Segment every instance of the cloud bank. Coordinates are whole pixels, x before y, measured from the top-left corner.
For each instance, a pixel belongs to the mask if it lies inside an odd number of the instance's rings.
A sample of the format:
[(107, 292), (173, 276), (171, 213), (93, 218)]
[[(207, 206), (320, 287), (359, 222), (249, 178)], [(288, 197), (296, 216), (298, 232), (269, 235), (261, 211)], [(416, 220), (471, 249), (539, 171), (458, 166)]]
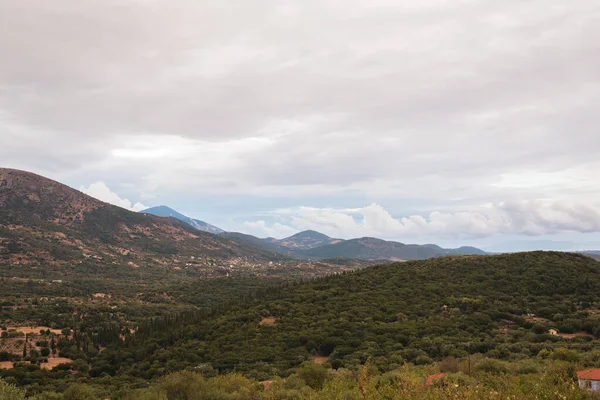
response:
[(86, 188), (82, 186), (79, 190), (84, 193), (92, 197), (110, 204), (124, 208), (130, 211), (137, 212), (149, 208), (140, 202), (133, 204), (130, 200), (119, 197), (119, 195), (115, 193), (103, 182), (97, 182), (90, 185)]
[(493, 204), (482, 206), (475, 210), (452, 212), (433, 212), (427, 215), (413, 215), (395, 219), (386, 209), (375, 203), (365, 207), (354, 209), (323, 209), (303, 207), (295, 209), (280, 210), (273, 212), (278, 218), (286, 220), (289, 225), (278, 223), (269, 226), (262, 220), (255, 222), (246, 222), (243, 227), (252, 233), (267, 236), (284, 237), (301, 230), (316, 230), (334, 237), (347, 238), (369, 236), (396, 239), (419, 239), (427, 237), (473, 239), (502, 234), (536, 236), (574, 232), (588, 233), (600, 231), (600, 209), (591, 205), (554, 202), (526, 201), (518, 202)]
[[(465, 0), (347, 1), (327, 0), (234, 2), (225, 0), (190, 1), (86, 0), (29, 1), (0, 0), (0, 54), (10, 54), (0, 62), (0, 159), (6, 166), (33, 171), (80, 188), (99, 181), (125, 190), (121, 195), (185, 210), (212, 223), (272, 235), (319, 224), (339, 236), (350, 232), (432, 235), (483, 235), (487, 232), (513, 232), (524, 235), (564, 231), (594, 232), (600, 193), (597, 177), (600, 170), (600, 67), (600, 7), (597, 0), (517, 0), (495, 1)], [(264, 210), (305, 207), (291, 220), (263, 217)], [(337, 211), (375, 202), (394, 218), (370, 206), (357, 214)]]

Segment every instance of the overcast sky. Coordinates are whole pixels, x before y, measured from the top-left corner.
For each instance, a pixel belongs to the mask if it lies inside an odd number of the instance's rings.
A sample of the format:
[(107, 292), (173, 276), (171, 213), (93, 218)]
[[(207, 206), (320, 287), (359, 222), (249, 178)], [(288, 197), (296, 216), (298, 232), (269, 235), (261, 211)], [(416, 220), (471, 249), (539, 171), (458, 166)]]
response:
[(254, 1), (202, 0), (0, 0), (0, 165), (37, 172), (132, 210), (162, 204), (227, 229), (278, 238), (310, 227), (336, 237), (376, 236), (405, 242), (484, 245), (519, 238), (600, 241), (600, 8), (599, 0), (350, 0)]

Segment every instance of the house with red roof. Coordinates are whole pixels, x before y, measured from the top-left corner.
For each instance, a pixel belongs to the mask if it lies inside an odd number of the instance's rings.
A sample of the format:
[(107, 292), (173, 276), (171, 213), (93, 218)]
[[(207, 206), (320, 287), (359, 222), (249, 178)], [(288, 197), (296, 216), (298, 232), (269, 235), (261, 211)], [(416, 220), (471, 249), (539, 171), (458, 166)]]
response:
[(600, 369), (590, 369), (577, 372), (578, 380), (580, 388), (584, 389), (588, 389), (594, 391), (600, 391)]

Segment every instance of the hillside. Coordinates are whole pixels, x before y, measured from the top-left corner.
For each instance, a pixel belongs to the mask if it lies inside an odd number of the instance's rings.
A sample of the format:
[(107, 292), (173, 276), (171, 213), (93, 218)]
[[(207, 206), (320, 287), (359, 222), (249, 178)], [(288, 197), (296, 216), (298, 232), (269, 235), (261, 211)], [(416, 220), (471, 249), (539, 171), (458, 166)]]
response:
[(171, 217), (179, 220), (186, 223), (191, 226), (198, 230), (215, 234), (223, 233), (224, 230), (200, 220), (191, 218), (180, 213), (166, 206), (159, 206), (155, 207), (149, 208), (140, 212), (144, 214), (149, 214), (161, 217)]
[(31, 173), (8, 169), (0, 169), (0, 262), (6, 274), (11, 274), (23, 269), (36, 270), (43, 274), (58, 272), (57, 268), (72, 272), (83, 271), (101, 273), (119, 269), (151, 270), (182, 271), (189, 273), (210, 273), (220, 268), (250, 268), (273, 261), (283, 260), (282, 256), (258, 247), (236, 242), (198, 230), (178, 220), (136, 213), (99, 201), (65, 185)]
[(270, 238), (265, 240), (294, 252), (313, 249), (327, 245), (341, 242), (341, 239), (334, 239), (324, 234), (312, 230), (308, 230), (296, 234), (287, 238), (279, 240)]
[(468, 247), (462, 247), (458, 249), (444, 249), (436, 245), (414, 245), (372, 238), (362, 238), (358, 239), (352, 239), (314, 248), (302, 253), (303, 256), (314, 259), (345, 257), (349, 258), (366, 259), (383, 259), (399, 261), (402, 260), (419, 260), (450, 255), (460, 255), (477, 254), (482, 255), (486, 253), (476, 248)]
[[(254, 304), (245, 300), (219, 313), (189, 314), (144, 326), (126, 342), (127, 349), (119, 348), (119, 358), (128, 359), (127, 352), (137, 352), (136, 365), (126, 363), (122, 368), (131, 374), (148, 379), (156, 376), (158, 365), (149, 370), (143, 366), (159, 359), (183, 369), (202, 362), (222, 371), (231, 370), (243, 371), (259, 379), (266, 379), (274, 374), (282, 374), (317, 355), (336, 368), (358, 366), (368, 359), (383, 372), (408, 362), (423, 364), (450, 356), (465, 357), (468, 342), (473, 353), (481, 353), (490, 358), (515, 359), (534, 357), (543, 349), (566, 347), (584, 350), (600, 333), (600, 263), (578, 254), (535, 252), (492, 256), (459, 256), (378, 266), (351, 273), (293, 285), (288, 284), (264, 293)], [(110, 350), (101, 354), (93, 373), (110, 372), (109, 361), (115, 354)], [(571, 340), (547, 334), (550, 327), (564, 333), (582, 332), (587, 337)]]
[(280, 240), (272, 238), (261, 239), (251, 235), (234, 232), (225, 232), (221, 235), (241, 243), (257, 246), (290, 257), (301, 260), (311, 259), (316, 260), (343, 258), (374, 261), (379, 260), (392, 261), (419, 260), (451, 255), (483, 255), (488, 254), (479, 248), (465, 246), (455, 249), (445, 249), (435, 244), (421, 245), (413, 245), (373, 238), (365, 238), (346, 240), (332, 238), (316, 231), (308, 230)]
[(304, 231), (284, 239), (279, 240), (272, 238), (260, 238), (247, 234), (236, 232), (224, 232), (220, 235), (235, 241), (264, 248), (265, 250), (273, 251), (286, 256), (298, 259), (306, 259), (304, 251), (327, 245), (331, 243), (336, 243), (341, 240), (329, 238), (330, 237), (315, 231)]

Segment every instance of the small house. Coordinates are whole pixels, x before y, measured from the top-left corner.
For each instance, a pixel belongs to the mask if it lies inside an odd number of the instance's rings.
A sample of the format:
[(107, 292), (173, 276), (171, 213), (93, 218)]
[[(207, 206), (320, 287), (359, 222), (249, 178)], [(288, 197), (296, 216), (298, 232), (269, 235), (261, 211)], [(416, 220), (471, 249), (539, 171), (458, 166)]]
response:
[(585, 389), (591, 390), (596, 392), (600, 392), (600, 369), (590, 369), (577, 372), (578, 380), (580, 388)]
[(548, 332), (549, 334), (553, 336), (557, 336), (558, 335), (558, 331), (554, 329), (550, 329)]

